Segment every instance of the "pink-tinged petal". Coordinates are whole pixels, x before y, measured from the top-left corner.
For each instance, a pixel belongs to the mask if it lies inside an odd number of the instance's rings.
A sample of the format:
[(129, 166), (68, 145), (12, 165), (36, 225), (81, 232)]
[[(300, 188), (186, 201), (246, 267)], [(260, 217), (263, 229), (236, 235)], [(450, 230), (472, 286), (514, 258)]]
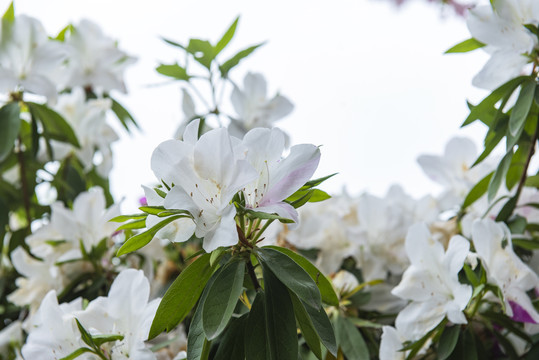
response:
[(272, 204), (267, 206), (263, 206), (253, 209), (258, 212), (262, 212), (272, 214), (276, 214), (281, 217), (295, 221), (288, 224), (289, 229), (295, 229), (299, 224), (299, 219), (297, 211), (294, 207), (287, 203), (283, 202)]
[(270, 175), (269, 189), (260, 205), (261, 206), (279, 202), (285, 199), (291, 195), (307, 182), (311, 178), (318, 166), (320, 158), (320, 151), (316, 146), (308, 144), (303, 144), (292, 147), (289, 155), (284, 159), (281, 162)]
[(535, 324), (537, 323), (524, 308), (517, 303), (513, 301), (509, 301), (513, 314), (511, 318), (513, 320), (518, 322)]

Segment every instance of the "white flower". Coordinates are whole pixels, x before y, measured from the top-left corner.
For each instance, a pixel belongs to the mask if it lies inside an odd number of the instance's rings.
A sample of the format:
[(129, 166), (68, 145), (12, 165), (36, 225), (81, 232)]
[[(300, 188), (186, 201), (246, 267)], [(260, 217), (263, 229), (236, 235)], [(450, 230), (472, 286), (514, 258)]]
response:
[(351, 273), (345, 270), (340, 270), (331, 277), (331, 280), (333, 285), (339, 294), (343, 295), (349, 293), (357, 287), (359, 283), (356, 277)]
[(513, 302), (519, 305), (528, 313), (535, 322), (539, 322), (539, 314), (535, 309), (529, 297), (526, 292), (539, 286), (539, 277), (514, 253), (510, 232), (506, 225), (502, 223), (496, 223), (489, 219), (475, 221), (472, 228), (472, 236), (474, 245), (477, 253), (486, 269), (489, 281), (499, 287), (503, 294), (506, 307), (506, 312), (508, 316), (513, 316), (513, 311), (510, 302)]
[(276, 95), (271, 99), (267, 99), (267, 85), (263, 75), (256, 73), (248, 73), (244, 79), (244, 88), (242, 90), (235, 86), (231, 96), (231, 100), (235, 110), (238, 115), (238, 119), (232, 121), (229, 126), (231, 133), (238, 136), (241, 136), (250, 130), (256, 127), (262, 127), (267, 128), (272, 127), (274, 122), (288, 115), (293, 109), (293, 104), (286, 98), (280, 95)]
[(97, 92), (109, 92), (112, 90), (119, 90), (125, 94), (126, 90), (123, 78), (123, 74), (126, 68), (135, 62), (135, 58), (128, 56), (123, 50), (118, 49), (114, 40), (104, 35), (100, 27), (96, 24), (88, 20), (84, 19), (79, 22), (66, 40), (66, 42), (74, 49), (74, 53), (69, 63), (69, 68), (71, 72), (71, 76), (68, 82), (67, 87), (74, 87), (79, 86), (86, 87), (90, 87)]
[[(85, 92), (82, 88), (78, 87), (73, 89), (70, 94), (61, 95), (55, 108), (65, 119), (70, 125), (74, 131), (80, 144), (80, 148), (76, 148), (69, 144), (55, 141), (51, 142), (54, 158), (59, 161), (73, 152), (82, 163), (86, 172), (90, 171), (95, 164), (99, 174), (103, 177), (107, 177), (112, 167), (112, 157), (111, 144), (119, 139), (118, 135), (115, 132), (106, 122), (106, 116), (107, 112), (111, 107), (111, 99), (94, 99), (86, 100)], [(95, 158), (96, 151), (100, 154), (99, 159)]]
[(75, 316), (91, 334), (118, 334), (124, 336), (123, 340), (108, 343), (103, 346), (111, 356), (111, 360), (137, 359), (142, 360), (152, 360), (156, 357), (146, 346), (144, 342), (148, 337), (149, 331), (158, 306), (160, 299), (156, 299), (149, 302), (150, 286), (149, 282), (141, 270), (127, 269), (121, 272), (113, 282), (107, 297), (100, 297), (90, 302), (86, 309), (75, 313)]
[(20, 320), (16, 320), (0, 331), (0, 358), (5, 357), (3, 358), (8, 358), (8, 351), (11, 345), (21, 345), (23, 337), (22, 328), (22, 324)]
[(298, 217), (297, 211), (289, 204), (283, 201), (294, 193), (312, 177), (318, 165), (320, 158), (320, 152), (317, 146), (309, 144), (294, 145), (286, 158), (281, 158), (285, 148), (285, 138), (283, 132), (276, 128), (272, 129), (257, 128), (248, 132), (242, 141), (247, 150), (246, 159), (257, 171), (258, 177), (252, 182), (245, 186), (244, 192), (247, 207), (265, 213), (275, 213), (279, 216), (293, 220), (292, 228), (297, 225)]
[(56, 75), (67, 56), (66, 48), (62, 43), (48, 39), (44, 28), (38, 20), (27, 16), (22, 15), (15, 18), (13, 22), (3, 19), (1, 24), (4, 28), (0, 45), (0, 92), (9, 92), (21, 90), (47, 97), (49, 101), (54, 102), (57, 95)]
[(410, 351), (399, 351), (404, 347), (403, 343), (406, 341), (405, 337), (400, 334), (396, 329), (390, 326), (383, 326), (383, 332), (381, 338), (379, 353), (379, 360), (404, 360)]
[(492, 0), (490, 5), (479, 6), (470, 10), (467, 20), (467, 24), (472, 37), (487, 45), (484, 49), (491, 55), (490, 59), (479, 73), (473, 78), (473, 84), (478, 87), (489, 89), (494, 89), (509, 80), (521, 74), (527, 64), (534, 60), (529, 57), (537, 50), (538, 43), (537, 36), (523, 26), (527, 24), (539, 25), (539, 3), (534, 0)]
[(257, 174), (248, 162), (236, 157), (244, 152), (237, 147), (242, 147), (239, 140), (231, 137), (225, 128), (214, 129), (204, 134), (196, 141), (199, 121), (195, 120), (187, 126), (183, 141), (179, 140), (170, 140), (158, 145), (152, 156), (152, 169), (158, 178), (168, 184), (175, 186), (167, 193), (164, 203), (164, 208), (186, 210), (191, 214), (196, 225), (195, 233), (197, 237), (204, 238), (203, 248), (207, 251), (211, 251), (221, 246), (231, 246), (238, 242), (235, 218), (236, 213), (235, 206), (230, 202), (235, 194), (256, 178)]
[(452, 322), (458, 324), (464, 324), (468, 322), (462, 312), (467, 305), (472, 293), (471, 286), (459, 283), (458, 275), (469, 252), (469, 241), (460, 236), (453, 236), (445, 253), (442, 244), (433, 240), (429, 231), (425, 224), (415, 224), (410, 228), (405, 242), (406, 253), (411, 263), (410, 267), (404, 273), (401, 283), (393, 289), (392, 294), (411, 301), (398, 315), (396, 321), (396, 328), (410, 340), (416, 340), (420, 338), (437, 325), (446, 317)]
[[(80, 333), (77, 328), (74, 318), (74, 312), (82, 310), (82, 299), (79, 298), (70, 303), (58, 304), (56, 292), (51, 290), (45, 297), (37, 313), (32, 318), (32, 323), (28, 330), (29, 334), (25, 344), (22, 348), (22, 354), (25, 359), (58, 360), (70, 354), (79, 348), (85, 346), (81, 339)], [(86, 355), (79, 358), (82, 360), (88, 360), (93, 358)]]
[(182, 136), (188, 124), (197, 117), (194, 100), (186, 89), (182, 89), (182, 109), (184, 117), (174, 135), (174, 139), (181, 139)]
[(472, 166), (477, 157), (477, 152), (475, 144), (468, 138), (455, 137), (448, 141), (443, 156), (433, 155), (421, 155), (417, 160), (419, 164), (428, 177), (439, 184), (443, 186), (444, 190), (439, 201), (442, 209), (447, 210), (455, 207), (461, 205), (469, 191), (491, 170), (491, 166), (484, 162), (472, 168)]

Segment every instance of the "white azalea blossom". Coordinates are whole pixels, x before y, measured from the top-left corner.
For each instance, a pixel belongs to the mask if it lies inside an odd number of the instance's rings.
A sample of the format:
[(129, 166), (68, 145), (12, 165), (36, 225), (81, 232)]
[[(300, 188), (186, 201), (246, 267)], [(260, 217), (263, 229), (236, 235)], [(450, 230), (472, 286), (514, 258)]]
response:
[(191, 214), (196, 225), (195, 233), (197, 237), (204, 238), (204, 250), (211, 251), (221, 246), (231, 246), (238, 242), (235, 219), (236, 209), (230, 202), (235, 194), (256, 178), (257, 174), (247, 161), (237, 158), (237, 154), (243, 153), (236, 147), (241, 147), (240, 141), (229, 136), (228, 131), (224, 128), (214, 129), (204, 134), (197, 140), (198, 121), (194, 121), (188, 125), (184, 134), (184, 140), (169, 140), (159, 145), (152, 155), (152, 169), (158, 178), (166, 183), (175, 186), (167, 193), (164, 203), (164, 208), (186, 210)]
[(398, 330), (393, 327), (389, 326), (383, 326), (383, 332), (381, 338), (379, 353), (379, 360), (405, 360), (407, 355), (408, 355), (409, 351), (399, 351), (404, 347), (403, 343), (407, 340), (404, 336), (398, 332)]
[(538, 26), (539, 22), (539, 3), (534, 0), (494, 0), (488, 5), (478, 6), (470, 10), (467, 19), (467, 24), (472, 37), (487, 45), (484, 49), (492, 56), (479, 73), (473, 78), (473, 84), (478, 87), (489, 89), (494, 89), (509, 80), (521, 74), (528, 63), (537, 60), (532, 57), (537, 56), (538, 41), (537, 36), (527, 29), (524, 25), (531, 24)]
[(457, 235), (450, 240), (447, 251), (444, 251), (442, 244), (434, 240), (425, 224), (415, 224), (410, 228), (405, 242), (406, 253), (411, 263), (410, 267), (406, 270), (399, 285), (393, 289), (392, 294), (411, 301), (398, 315), (396, 321), (396, 328), (410, 340), (417, 340), (437, 325), (446, 317), (455, 324), (463, 324), (468, 323), (463, 313), (472, 295), (472, 286), (461, 284), (458, 280), (458, 275), (469, 252), (469, 241)]
[(65, 46), (61, 42), (49, 40), (43, 26), (37, 19), (22, 15), (16, 17), (13, 21), (6, 19), (2, 19), (3, 32), (0, 44), (0, 92), (6, 92), (23, 91), (45, 96), (50, 102), (54, 103), (57, 95), (58, 76), (61, 67), (68, 54)]
[(231, 96), (232, 104), (238, 116), (237, 119), (232, 120), (229, 126), (231, 133), (240, 137), (247, 133), (248, 131), (257, 127), (262, 127), (267, 128), (272, 127), (274, 122), (286, 116), (292, 112), (294, 106), (287, 98), (281, 95), (277, 95), (270, 99), (267, 96), (267, 84), (262, 74), (256, 73), (248, 73), (245, 77), (243, 83), (243, 90), (235, 86)]
[(248, 132), (242, 141), (246, 148), (246, 159), (258, 173), (258, 177), (252, 182), (245, 186), (244, 192), (247, 207), (261, 212), (274, 213), (285, 218), (292, 219), (294, 223), (290, 224), (291, 228), (297, 226), (298, 220), (297, 211), (289, 204), (283, 201), (294, 193), (312, 177), (318, 165), (320, 158), (320, 152), (317, 146), (309, 144), (293, 145), (287, 157), (281, 158), (285, 148), (285, 137), (283, 132), (277, 128), (271, 129), (257, 128)]
[(513, 316), (513, 311), (510, 302), (514, 302), (524, 309), (533, 320), (539, 323), (539, 315), (526, 292), (532, 289), (539, 287), (539, 277), (514, 253), (510, 231), (504, 223), (496, 223), (492, 220), (486, 219), (475, 221), (472, 228), (472, 232), (473, 242), (477, 253), (486, 269), (489, 282), (493, 283), (499, 287), (504, 297), (507, 316)]
[(21, 321), (17, 320), (10, 324), (0, 331), (0, 358), (7, 358), (9, 349), (12, 345), (21, 346), (23, 338), (22, 325)]
[[(57, 296), (55, 291), (50, 291), (44, 298), (38, 311), (32, 318), (31, 325), (28, 330), (29, 334), (25, 344), (22, 348), (22, 354), (25, 359), (58, 360), (69, 355), (79, 348), (85, 346), (75, 322), (75, 312), (82, 310), (82, 299), (79, 298), (70, 303), (58, 304)], [(93, 357), (84, 354), (80, 359), (85, 360), (93, 360)]]
[[(111, 126), (107, 124), (106, 119), (107, 112), (111, 109), (111, 99), (92, 99), (86, 100), (86, 95), (82, 88), (78, 87), (73, 89), (70, 94), (61, 95), (55, 108), (65, 119), (71, 126), (80, 144), (80, 148), (76, 148), (68, 143), (53, 141), (51, 143), (55, 160), (62, 160), (70, 154), (74, 153), (82, 163), (86, 172), (91, 170), (95, 165), (99, 174), (103, 177), (107, 177), (112, 167), (112, 157), (111, 144), (119, 139), (118, 136)], [(100, 154), (99, 159), (95, 158), (96, 151)]]
[(70, 77), (67, 83), (67, 87), (90, 87), (98, 93), (116, 90), (126, 93), (126, 89), (123, 78), (124, 71), (127, 67), (135, 62), (135, 58), (128, 55), (123, 51), (118, 48), (115, 41), (104, 34), (98, 25), (87, 19), (83, 19), (76, 25), (65, 42), (74, 50), (69, 62)]

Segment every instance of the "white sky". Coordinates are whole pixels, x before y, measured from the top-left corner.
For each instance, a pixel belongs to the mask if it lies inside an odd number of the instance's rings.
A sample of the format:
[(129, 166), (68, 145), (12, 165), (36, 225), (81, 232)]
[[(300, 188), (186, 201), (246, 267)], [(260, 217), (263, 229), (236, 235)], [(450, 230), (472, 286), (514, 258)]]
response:
[[(353, 195), (365, 190), (382, 196), (391, 184), (398, 183), (414, 196), (437, 192), (439, 188), (424, 175), (415, 160), (422, 153), (442, 153), (445, 143), (454, 135), (471, 136), (479, 146), (485, 131), (480, 127), (460, 130), (459, 126), (467, 115), (466, 99), (478, 100), (486, 93), (470, 86), (473, 75), (479, 71), (486, 59), (484, 54), (443, 55), (444, 50), (469, 37), (464, 20), (453, 15), (449, 8), (444, 17), (440, 8), (421, 0), (415, 0), (398, 9), (386, 0), (337, 0), (333, 1), (275, 0), (269, 2), (229, 0), (225, 1), (193, 0), (102, 0), (84, 1), (62, 0), (18, 0), (15, 4), (16, 14), (26, 14), (39, 18), (51, 35), (69, 23), (88, 18), (101, 25), (105, 33), (118, 40), (120, 48), (140, 59), (126, 74), (129, 96), (115, 96), (132, 112), (144, 131), (130, 136), (121, 131), (122, 140), (115, 145), (114, 169), (111, 175), (113, 192), (117, 198), (126, 197), (123, 208), (133, 208), (142, 193), (140, 185), (153, 183), (155, 178), (150, 169), (150, 156), (156, 145), (172, 136), (182, 117), (180, 107), (180, 82), (155, 88), (147, 86), (165, 81), (154, 69), (160, 62), (171, 63), (183, 59), (183, 54), (162, 42), (160, 36), (186, 43), (188, 38), (195, 37), (216, 41), (237, 15), (242, 15), (236, 34), (228, 49), (229, 55), (250, 45), (267, 40), (267, 44), (244, 61), (231, 76), (239, 84), (248, 71), (261, 72), (267, 77), (270, 95), (278, 90), (295, 104), (295, 111), (277, 124), (291, 135), (293, 144), (304, 143), (322, 144), (322, 159), (317, 175), (340, 173), (324, 185), (324, 189), (337, 193), (345, 185)], [(0, 9), (6, 9), (10, 1), (0, 0)]]

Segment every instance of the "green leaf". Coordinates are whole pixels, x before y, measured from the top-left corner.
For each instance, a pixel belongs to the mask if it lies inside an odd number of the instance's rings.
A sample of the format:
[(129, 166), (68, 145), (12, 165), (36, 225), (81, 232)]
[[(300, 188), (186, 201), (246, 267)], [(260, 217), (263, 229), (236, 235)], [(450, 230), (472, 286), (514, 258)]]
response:
[(513, 155), (513, 151), (514, 150), (510, 149), (503, 158), (500, 163), (489, 183), (488, 190), (488, 201), (489, 203), (493, 201), (503, 180), (505, 177), (510, 166)]
[(525, 182), (525, 186), (530, 187), (534, 187), (539, 188), (539, 175), (532, 175), (534, 176), (529, 176), (527, 177)]
[(219, 40), (214, 49), (215, 53), (215, 55), (219, 54), (228, 44), (234, 36), (239, 19), (239, 15), (227, 30), (220, 40)]
[(168, 65), (162, 64), (156, 68), (156, 71), (161, 74), (167, 76), (180, 80), (182, 80), (189, 81), (191, 77), (187, 74), (186, 69), (180, 66), (176, 63), (177, 64)]
[(482, 117), (482, 114), (486, 112), (490, 112), (495, 105), (500, 99), (509, 97), (515, 90), (519, 85), (531, 77), (527, 76), (521, 76), (511, 80), (497, 88), (477, 105), (472, 107), (470, 114), (461, 126), (463, 127)]
[(282, 217), (276, 214), (271, 214), (263, 212), (261, 212), (246, 208), (244, 208), (244, 212), (251, 218), (256, 218), (266, 220), (278, 220), (282, 223), (294, 223), (294, 221), (293, 220)]
[(103, 344), (108, 342), (119, 341), (123, 340), (125, 336), (118, 334), (112, 334), (110, 335), (93, 335), (92, 338), (95, 345), (99, 347)]
[(467, 278), (475, 289), (476, 288), (478, 287), (480, 283), (480, 279), (479, 278), (476, 274), (471, 268), (470, 265), (466, 264), (464, 264), (463, 268), (465, 272)]
[(67, 356), (61, 358), (60, 360), (72, 360), (77, 358), (81, 355), (88, 352), (95, 353), (92, 349), (86, 348), (80, 347), (82, 348), (77, 349)]
[(210, 344), (205, 337), (202, 321), (202, 309), (208, 295), (210, 289), (223, 269), (222, 267), (217, 269), (208, 281), (201, 296), (193, 317), (189, 328), (187, 350), (187, 357), (191, 360), (200, 360), (209, 348)]
[(312, 191), (314, 192), (312, 196), (310, 197), (309, 202), (320, 202), (331, 198), (331, 196), (325, 192), (319, 189), (313, 189)]
[(537, 239), (530, 240), (524, 239), (517, 239), (513, 238), (512, 241), (514, 247), (519, 247), (528, 250), (535, 250), (539, 249), (539, 240)]
[(214, 48), (209, 41), (205, 40), (197, 39), (190, 39), (189, 43), (186, 50), (193, 55), (194, 59), (209, 70), (211, 70), (211, 62), (215, 59), (216, 53)]
[(220, 247), (211, 252), (210, 257), (210, 262), (209, 260), (210, 266), (214, 266), (214, 264), (218, 263), (224, 254), (226, 250), (226, 248), (224, 247)]
[(500, 222), (504, 221), (503, 222), (507, 221), (513, 212), (517, 204), (518, 199), (515, 195), (515, 197), (510, 198), (504, 205), (498, 214), (496, 218), (496, 221)]
[(263, 248), (269, 248), (280, 252), (288, 256), (305, 270), (309, 275), (315, 282), (320, 292), (322, 301), (329, 305), (335, 306), (339, 306), (339, 300), (337, 295), (333, 287), (331, 282), (322, 273), (319, 269), (308, 260), (299, 254), (289, 249), (276, 246), (267, 246)]
[(109, 222), (124, 222), (130, 220), (143, 219), (147, 219), (145, 218), (149, 215), (146, 213), (142, 213), (144, 214), (123, 215), (117, 216), (109, 220)]
[(109, 96), (109, 97), (112, 102), (111, 110), (112, 110), (125, 129), (129, 132), (130, 130), (129, 125), (130, 123), (136, 127), (136, 128), (140, 128), (138, 124), (131, 114), (118, 102), (114, 99)]
[(478, 182), (470, 191), (466, 197), (462, 206), (463, 210), (464, 209), (471, 205), (480, 198), (487, 192), (488, 186), (494, 173), (495, 172), (491, 172)]
[(286, 284), (282, 283), (269, 268), (263, 267), (263, 273), (265, 288), (265, 312), (266, 325), (269, 349), (269, 360), (297, 360), (298, 352), (297, 330), (296, 325), (293, 306)]
[(526, 119), (533, 103), (536, 84), (535, 80), (531, 79), (528, 79), (522, 84), (520, 93), (515, 105), (512, 109), (509, 122), (509, 126), (510, 134), (514, 136), (522, 130), (526, 121)]
[(293, 305), (294, 311), (295, 316), (304, 339), (311, 350), (318, 359), (322, 360), (322, 355), (320, 343), (320, 338), (305, 308), (299, 299), (295, 294), (291, 293), (290, 294)]
[(79, 321), (76, 317), (75, 319), (76, 323), (78, 328), (81, 335), (81, 338), (85, 344), (89, 345), (90, 347), (95, 348), (96, 346), (93, 341), (92, 337)]
[(263, 42), (240, 51), (231, 58), (223, 63), (223, 64), (219, 66), (220, 71), (223, 78), (227, 78), (229, 73), (231, 69), (238, 65), (241, 60), (248, 56), (258, 48), (266, 43)]
[(139, 249), (145, 246), (153, 239), (157, 232), (173, 221), (188, 216), (182, 215), (175, 215), (167, 218), (155, 225), (151, 228), (130, 238), (121, 246), (116, 255), (116, 256), (120, 256), (134, 251)]
[(72, 128), (63, 117), (53, 110), (45, 105), (29, 102), (24, 103), (27, 105), (33, 117), (41, 122), (43, 129), (43, 135), (45, 138), (59, 141), (69, 143), (78, 148), (80, 147), (77, 137)]
[(225, 266), (223, 270), (213, 284), (209, 291), (208, 296), (203, 306), (202, 315), (202, 322), (204, 331), (208, 339), (212, 340), (218, 336), (224, 330), (232, 315), (243, 289), (243, 284), (245, 269), (245, 261), (233, 261)]
[(9, 22), (13, 22), (15, 19), (14, 6), (13, 1), (12, 1), (9, 6), (5, 13), (3, 14), (2, 19), (3, 20), (5, 20)]
[(161, 39), (170, 45), (181, 48), (181, 49), (186, 50), (186, 47), (180, 44), (179, 43), (169, 39), (163, 38)]
[(339, 315), (336, 319), (336, 334), (338, 343), (344, 355), (349, 359), (369, 359), (369, 351), (365, 342), (361, 334), (354, 324), (347, 319)]
[(458, 340), (460, 332), (460, 328), (459, 324), (454, 326), (444, 328), (443, 332), (438, 343), (437, 354), (439, 360), (444, 360), (448, 358), (454, 350)]
[(62, 42), (65, 41), (66, 34), (73, 31), (73, 25), (69, 24), (62, 29), (54, 39)]
[(323, 177), (311, 180), (305, 183), (306, 184), (302, 187), (305, 188), (311, 188), (319, 185), (327, 180), (332, 177), (338, 174), (339, 173), (334, 173)]
[(18, 102), (11, 102), (0, 108), (0, 129), (2, 129), (0, 132), (0, 163), (7, 158), (13, 149), (15, 141), (19, 133), (21, 124), (20, 115), (20, 108)]
[(247, 320), (246, 328), (250, 330), (245, 333), (245, 351), (246, 359), (253, 360), (270, 360), (269, 343), (266, 321), (266, 316), (265, 293), (261, 291), (256, 294), (256, 296), (251, 307)]
[(160, 303), (150, 329), (149, 339), (153, 339), (163, 331), (169, 332), (187, 316), (196, 303), (212, 274), (213, 270), (209, 263), (210, 258), (210, 254), (204, 254), (197, 259), (181, 272), (180, 274), (170, 286), (163, 297)]
[(141, 229), (146, 227), (146, 218), (143, 218), (143, 219), (131, 221), (131, 222), (124, 224), (117, 228), (116, 231), (131, 229)]
[(214, 360), (220, 360), (243, 359), (245, 358), (245, 347), (244, 340), (245, 326), (248, 314), (247, 313), (236, 319), (232, 319), (223, 336), (219, 344)]
[(483, 161), (494, 149), (505, 136), (507, 131), (508, 121), (508, 116), (504, 114), (501, 118), (497, 120), (497, 124), (490, 126), (484, 141), (484, 150), (480, 155), (475, 161), (472, 166), (473, 167), (477, 165)]
[(271, 248), (260, 248), (256, 253), (263, 267), (270, 269), (280, 281), (301, 299), (316, 309), (321, 308), (321, 295), (316, 284), (308, 273), (297, 263), (289, 256), (281, 252)]
[(317, 310), (307, 305), (302, 301), (304, 307), (309, 315), (314, 327), (319, 335), (323, 345), (327, 348), (329, 352), (335, 356), (337, 355), (338, 349), (335, 332), (326, 312), (323, 307)]
[(445, 54), (454, 53), (463, 53), (472, 51), (480, 48), (485, 46), (485, 44), (473, 38), (472, 38), (465, 40), (460, 43), (457, 44), (446, 51)]

